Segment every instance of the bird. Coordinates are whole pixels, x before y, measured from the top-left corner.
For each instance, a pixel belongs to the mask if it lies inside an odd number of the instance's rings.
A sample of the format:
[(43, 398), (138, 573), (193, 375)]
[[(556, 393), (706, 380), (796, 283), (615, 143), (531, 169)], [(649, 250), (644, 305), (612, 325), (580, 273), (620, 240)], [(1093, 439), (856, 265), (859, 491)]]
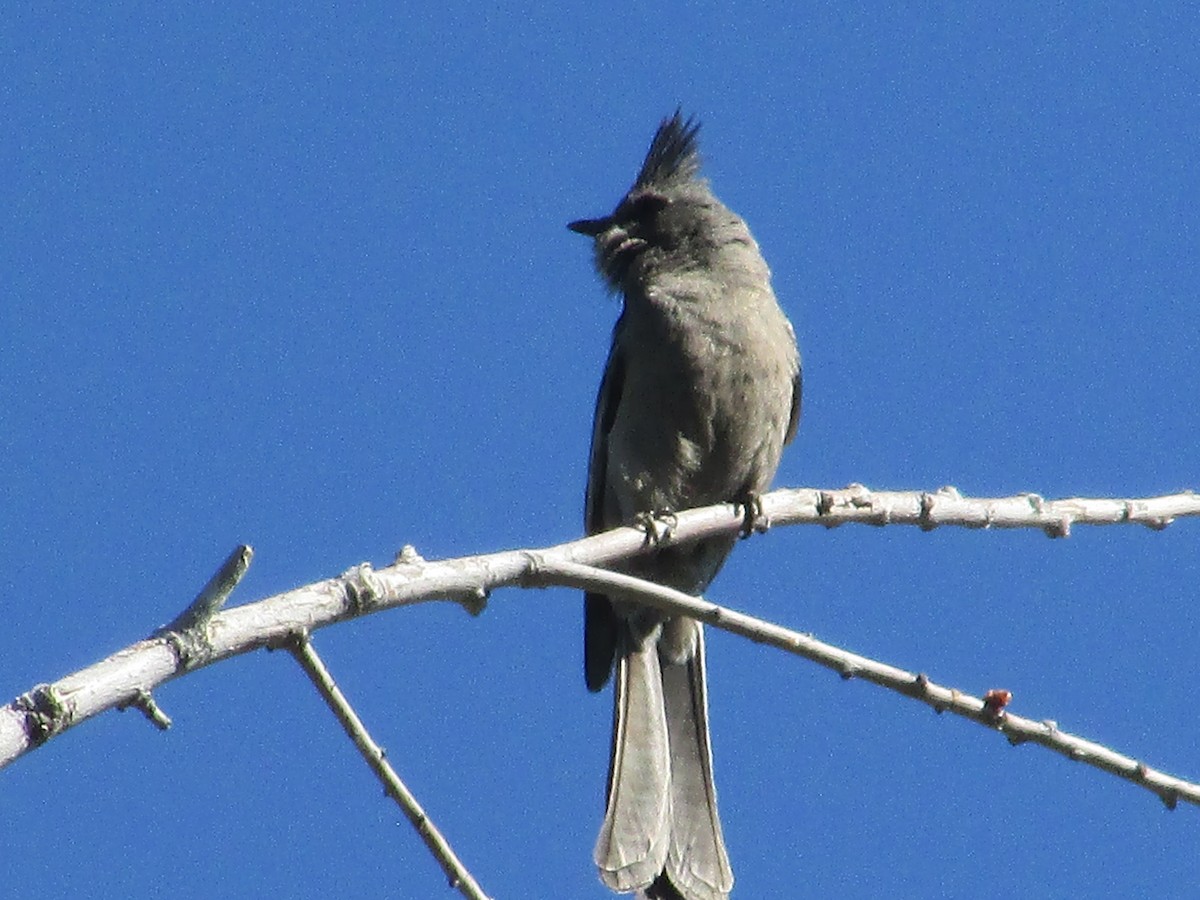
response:
[[(608, 216), (569, 222), (568, 229), (593, 239), (594, 264), (604, 284), (623, 299), (595, 406), (584, 514), (588, 535), (631, 524), (648, 527), (682, 509), (722, 502), (740, 504), (751, 524), (799, 422), (802, 390), (801, 360), (793, 328), (774, 295), (769, 269), (745, 222), (716, 198), (700, 171), (698, 121), (677, 111), (660, 122), (634, 183)], [(613, 728), (605, 814), (593, 855), (602, 882), (615, 892), (678, 900), (725, 900), (732, 890), (733, 876), (718, 815), (708, 718), (703, 625), (691, 618), (666, 616), (624, 595), (587, 592), (585, 596), (584, 664), (587, 689), (602, 691), (615, 667)], [(667, 542), (621, 567), (623, 572), (692, 594), (704, 593), (736, 543), (735, 535), (676, 545)]]

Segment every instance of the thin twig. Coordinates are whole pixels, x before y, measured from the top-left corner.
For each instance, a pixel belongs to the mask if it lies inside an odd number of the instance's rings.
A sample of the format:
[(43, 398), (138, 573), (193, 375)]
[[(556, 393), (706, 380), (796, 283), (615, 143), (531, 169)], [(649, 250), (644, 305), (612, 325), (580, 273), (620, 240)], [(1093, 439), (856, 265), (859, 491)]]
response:
[(118, 707), (119, 711), (131, 707), (135, 708), (142, 712), (145, 717), (160, 730), (165, 731), (169, 729), (173, 723), (169, 716), (158, 706), (151, 693), (143, 689), (139, 689), (127, 703)]
[(458, 858), (444, 837), (386, 759), (383, 749), (374, 742), (361, 720), (338, 687), (307, 636), (301, 632), (288, 646), (365, 760), (383, 784), (387, 793), (395, 800), (448, 877), (450, 885), (470, 900), (489, 900), (482, 888)]
[(935, 684), (923, 674), (916, 674), (849, 652), (806, 635), (678, 591), (626, 575), (558, 559), (537, 558), (533, 583), (636, 596), (638, 601), (668, 613), (687, 616), (726, 631), (799, 655), (834, 671), (846, 679), (860, 678), (927, 704), (939, 713), (950, 712), (1005, 734), (1013, 745), (1029, 742), (1040, 744), (1070, 759), (1107, 771), (1154, 793), (1172, 810), (1179, 799), (1200, 806), (1200, 786), (1150, 768), (1140, 761), (1118, 753), (1106, 747), (1058, 729), (1057, 723), (1049, 720), (1039, 722), (1013, 715), (1006, 710), (1007, 696), (997, 703), (996, 696), (1008, 694), (999, 690), (981, 698)]

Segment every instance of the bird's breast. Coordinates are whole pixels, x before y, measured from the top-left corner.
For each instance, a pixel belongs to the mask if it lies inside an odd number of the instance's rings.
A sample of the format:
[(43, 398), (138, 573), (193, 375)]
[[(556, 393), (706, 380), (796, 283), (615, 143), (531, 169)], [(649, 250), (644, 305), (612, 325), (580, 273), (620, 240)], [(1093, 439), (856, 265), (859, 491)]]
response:
[(625, 519), (648, 510), (670, 510), (739, 498), (747, 492), (765, 490), (778, 467), (790, 410), (795, 351), (790, 329), (770, 292), (750, 304), (676, 301), (641, 311), (627, 308), (626, 369), (622, 399), (609, 436), (609, 481)]

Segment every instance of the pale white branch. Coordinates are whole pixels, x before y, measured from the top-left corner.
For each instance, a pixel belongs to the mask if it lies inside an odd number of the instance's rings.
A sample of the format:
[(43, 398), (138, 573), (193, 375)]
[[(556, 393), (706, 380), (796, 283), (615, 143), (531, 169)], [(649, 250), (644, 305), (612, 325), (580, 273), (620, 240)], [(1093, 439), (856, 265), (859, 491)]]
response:
[[(199, 615), (184, 615), (182, 632), (171, 627), (55, 682), (37, 686), (0, 709), (0, 768), (64, 730), (106, 710), (131, 705), (145, 708), (152, 689), (189, 671), (255, 649), (286, 644), (293, 636), (385, 608), (435, 600), (453, 600), (478, 613), (494, 588), (538, 583), (549, 561), (607, 567), (649, 550), (643, 531), (620, 527), (607, 533), (535, 551), (517, 550), (427, 563), (408, 547), (391, 566), (377, 571), (365, 562), (345, 574), (241, 606), (216, 611), (208, 599), (193, 607)], [(763, 496), (760, 524), (909, 524), (928, 529), (945, 524), (977, 528), (1038, 528), (1054, 536), (1066, 536), (1073, 524), (1134, 523), (1161, 529), (1176, 518), (1200, 515), (1200, 497), (1194, 491), (1153, 498), (1044, 500), (1034, 494), (1003, 498), (965, 498), (949, 487), (935, 492), (872, 492), (858, 484), (842, 490), (784, 489)], [(744, 515), (729, 503), (678, 513), (669, 540), (679, 543), (740, 530)], [(220, 596), (227, 581), (218, 578), (219, 588), (211, 596)]]
[(389, 763), (382, 748), (372, 739), (365, 726), (339, 688), (306, 634), (296, 635), (288, 648), (304, 670), (387, 792), (397, 803), (447, 876), (450, 884), (469, 900), (490, 900), (482, 888), (454, 852), (445, 838)]
[(923, 673), (912, 673), (850, 652), (795, 631), (641, 579), (555, 558), (536, 558), (536, 581), (544, 586), (565, 586), (604, 593), (619, 592), (625, 595), (636, 595), (639, 601), (673, 615), (685, 615), (721, 629), (796, 654), (835, 671), (845, 679), (860, 678), (927, 704), (939, 713), (951, 712), (1004, 734), (1013, 745), (1033, 741), (1071, 759), (1105, 770), (1153, 792), (1172, 810), (1180, 799), (1200, 806), (1200, 786), (1171, 776), (1103, 746), (1058, 729), (1057, 723), (1047, 720), (1039, 722), (1013, 715), (1004, 709), (1009, 696), (1007, 691), (991, 691), (982, 698), (934, 683)]

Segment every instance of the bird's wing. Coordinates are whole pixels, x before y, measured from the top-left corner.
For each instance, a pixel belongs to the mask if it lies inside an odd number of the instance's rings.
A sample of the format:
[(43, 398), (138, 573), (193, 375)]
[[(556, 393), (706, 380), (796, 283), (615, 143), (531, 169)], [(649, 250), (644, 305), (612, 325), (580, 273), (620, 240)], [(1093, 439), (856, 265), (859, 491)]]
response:
[[(802, 399), (802, 361), (798, 355), (796, 373), (793, 380), (793, 389), (789, 419), (784, 441), (785, 445), (791, 442), (797, 431), (801, 415)], [(789, 322), (789, 331), (793, 330)]]
[[(616, 525), (614, 513), (616, 506), (607, 483), (608, 439), (619, 407), (625, 379), (625, 359), (620, 338), (624, 319), (622, 315), (614, 329), (612, 345), (596, 402), (585, 503), (585, 529), (588, 534), (596, 534)], [(585, 593), (585, 676), (588, 689), (598, 692), (605, 684), (610, 674), (617, 642), (619, 623), (607, 595)]]

